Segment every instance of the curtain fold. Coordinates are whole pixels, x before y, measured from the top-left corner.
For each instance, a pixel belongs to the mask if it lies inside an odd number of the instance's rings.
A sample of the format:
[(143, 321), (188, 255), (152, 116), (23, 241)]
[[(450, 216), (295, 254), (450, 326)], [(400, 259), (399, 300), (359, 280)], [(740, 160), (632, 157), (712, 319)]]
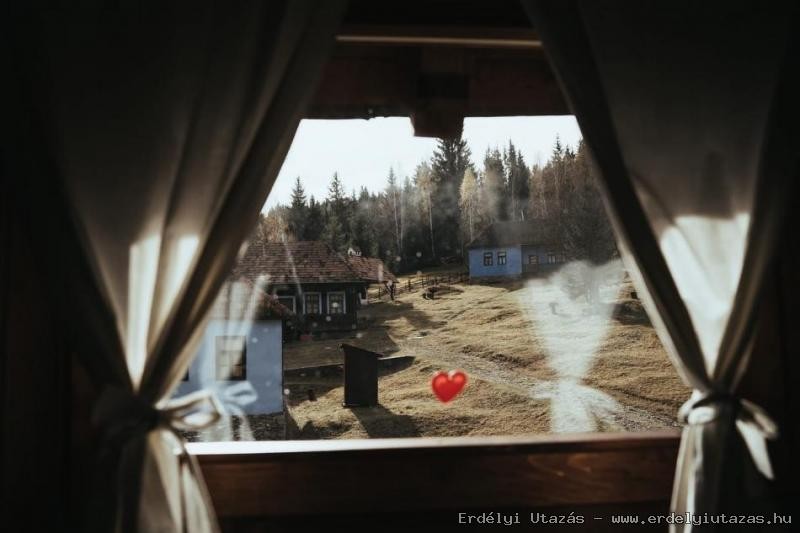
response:
[(76, 348), (102, 392), (93, 416), (104, 437), (96, 478), (101, 488), (95, 496), (93, 529), (108, 531), (217, 531), (216, 521), (197, 464), (186, 452), (178, 430), (205, 426), (219, 415), (215, 399), (202, 393), (177, 403), (167, 399), (188, 366), (208, 311), (256, 219), (285, 157), (305, 107), (314, 92), (344, 9), (345, 1), (286, 0), (275, 2), (126, 3), (121, 7), (70, 8), (21, 13), (15, 39), (21, 54), (18, 64), (34, 104), (46, 145), (41, 148), (54, 163), (53, 190), (63, 195), (65, 209), (74, 226), (75, 246), (68, 269), (75, 274), (71, 295), (76, 311), (72, 321)]
[[(800, 118), (791, 94), (796, 94), (797, 45), (791, 30), (798, 19), (796, 6), (788, 1), (757, 5), (745, 2), (686, 4), (671, 2), (611, 2), (523, 0), (601, 171), (609, 211), (620, 241), (622, 254), (657, 330), (681, 377), (695, 390), (678, 415), (685, 424), (674, 489), (672, 511), (694, 514), (770, 509), (768, 482), (774, 475), (766, 443), (778, 435), (777, 426), (763, 409), (739, 395), (738, 385), (749, 366), (780, 354), (752, 353), (758, 300), (774, 253), (790, 190), (798, 174), (797, 136), (785, 127)], [(672, 526), (685, 531), (715, 527), (688, 524)]]

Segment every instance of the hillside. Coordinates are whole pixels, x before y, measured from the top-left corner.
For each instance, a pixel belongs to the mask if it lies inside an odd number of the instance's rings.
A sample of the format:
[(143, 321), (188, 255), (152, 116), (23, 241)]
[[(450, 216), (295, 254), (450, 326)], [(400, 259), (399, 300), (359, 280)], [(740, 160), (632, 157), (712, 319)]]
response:
[[(379, 377), (379, 408), (342, 409), (341, 377), (286, 380), (290, 390), (288, 438), (337, 438), (488, 435), (586, 431), (636, 431), (674, 426), (677, 409), (689, 392), (679, 380), (638, 301), (630, 298), (631, 288), (627, 283), (612, 283), (601, 291), (605, 305), (590, 307), (580, 298), (574, 300), (543, 280), (490, 285), (455, 285), (432, 300), (424, 299), (419, 291), (399, 295), (394, 302), (384, 301), (369, 305), (360, 312), (361, 330), (345, 342), (388, 355), (410, 355), (416, 359), (411, 366)], [(284, 355), (286, 369), (341, 362), (340, 338), (287, 344)], [(430, 392), (430, 377), (435, 371), (459, 368), (467, 372), (470, 380), (464, 392), (449, 404), (440, 404)], [(308, 399), (308, 389), (313, 390), (314, 401)]]

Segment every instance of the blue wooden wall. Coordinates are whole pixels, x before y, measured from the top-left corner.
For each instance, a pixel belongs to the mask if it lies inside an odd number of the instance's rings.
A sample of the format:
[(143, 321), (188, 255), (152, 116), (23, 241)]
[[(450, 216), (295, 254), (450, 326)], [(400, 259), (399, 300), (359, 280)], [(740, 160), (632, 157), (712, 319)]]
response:
[[(283, 412), (282, 355), (282, 322), (278, 320), (258, 321), (242, 321), (210, 320), (206, 328), (197, 354), (189, 370), (189, 380), (181, 382), (174, 395), (179, 396), (205, 388), (213, 390), (229, 414), (265, 414)], [(246, 379), (217, 381), (216, 375), (216, 336), (246, 336)]]

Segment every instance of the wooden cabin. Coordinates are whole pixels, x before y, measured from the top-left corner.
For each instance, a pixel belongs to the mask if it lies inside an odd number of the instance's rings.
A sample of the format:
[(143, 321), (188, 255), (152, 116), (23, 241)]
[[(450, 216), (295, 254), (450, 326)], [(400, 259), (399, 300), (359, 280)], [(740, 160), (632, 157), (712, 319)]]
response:
[[(798, 502), (792, 455), (798, 448), (798, 278), (800, 255), (797, 234), (800, 138), (798, 10), (797, 2), (520, 0), (288, 1), (246, 3), (119, 3), (112, 6), (7, 7), (3, 17), (3, 139), (0, 150), (0, 362), (3, 529), (34, 531), (213, 531), (217, 520), (225, 533), (355, 527), (388, 531), (469, 529), (462, 521), (486, 512), (582, 517), (582, 525), (551, 523), (549, 531), (619, 531), (611, 515), (684, 516), (683, 511), (788, 517)], [(606, 202), (634, 269), (638, 294), (648, 306), (684, 380), (697, 391), (676, 418), (682, 429), (632, 434), (569, 434), (439, 439), (195, 444), (184, 449), (174, 428), (186, 418), (160, 403), (189, 367), (186, 350), (257, 219), (300, 120), (409, 116), (416, 136), (458, 137), (465, 117), (575, 114), (601, 172)], [(318, 289), (320, 311), (330, 290), (356, 291), (361, 281), (325, 275), (338, 286)], [(201, 396), (188, 406), (212, 418), (215, 409)], [(625, 531), (668, 531), (666, 519), (659, 525), (625, 525)], [(290, 279), (280, 278), (272, 287), (287, 292)]]

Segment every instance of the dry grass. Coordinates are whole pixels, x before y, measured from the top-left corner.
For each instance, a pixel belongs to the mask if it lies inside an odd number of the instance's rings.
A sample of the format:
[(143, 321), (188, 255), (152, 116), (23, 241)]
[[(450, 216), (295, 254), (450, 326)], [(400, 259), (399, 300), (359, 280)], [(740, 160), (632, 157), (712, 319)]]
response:
[[(422, 299), (421, 292), (400, 295), (396, 301), (373, 304), (360, 311), (361, 329), (345, 342), (388, 355), (412, 355), (417, 359), (410, 367), (379, 377), (380, 407), (348, 409), (342, 408), (343, 389), (335, 379), (290, 383), (288, 438), (336, 438), (498, 435), (590, 430), (644, 430), (674, 425), (675, 412), (689, 393), (678, 378), (637, 300), (614, 297), (629, 294), (629, 286), (610, 286), (606, 316), (585, 315), (588, 306), (559, 295), (559, 312), (553, 314), (541, 295), (556, 293), (535, 292), (528, 283), (515, 282), (492, 285), (467, 285), (439, 295), (433, 300)], [(288, 344), (284, 352), (285, 367), (292, 368), (341, 362), (340, 338)], [(464, 392), (449, 404), (440, 404), (430, 392), (430, 377), (436, 370), (464, 369), (471, 378)], [(316, 401), (308, 401), (307, 389), (315, 390)]]

